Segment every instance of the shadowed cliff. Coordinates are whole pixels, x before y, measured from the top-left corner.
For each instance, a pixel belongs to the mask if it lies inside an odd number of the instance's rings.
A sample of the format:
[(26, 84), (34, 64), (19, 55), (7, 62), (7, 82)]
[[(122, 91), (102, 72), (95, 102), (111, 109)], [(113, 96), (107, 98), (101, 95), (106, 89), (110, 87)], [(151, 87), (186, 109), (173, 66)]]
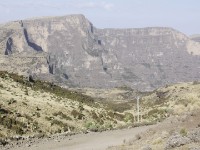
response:
[(0, 31), (0, 55), (1, 53), (0, 69), (23, 74), (31, 74), (45, 80), (61, 83), (65, 86), (87, 87), (102, 88), (117, 87), (126, 85), (141, 90), (151, 90), (163, 85), (185, 81), (190, 81), (199, 80), (200, 47), (200, 43), (196, 42), (192, 40), (184, 34), (171, 28), (161, 27), (153, 27), (133, 29), (98, 29), (82, 15), (69, 15), (60, 17), (51, 17), (36, 19), (11, 22), (1, 26)]

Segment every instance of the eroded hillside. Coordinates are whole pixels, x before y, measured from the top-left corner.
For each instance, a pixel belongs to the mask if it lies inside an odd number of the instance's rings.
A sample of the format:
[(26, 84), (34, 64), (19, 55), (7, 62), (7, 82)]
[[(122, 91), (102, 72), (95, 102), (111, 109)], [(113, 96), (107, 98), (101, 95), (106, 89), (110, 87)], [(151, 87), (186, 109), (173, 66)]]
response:
[(98, 29), (82, 15), (70, 15), (59, 17), (50, 17), (10, 22), (0, 27), (0, 69), (27, 75), (34, 75), (41, 79), (61, 83), (66, 86), (74, 87), (107, 88), (123, 86), (124, 85), (144, 91), (151, 90), (167, 84), (181, 82), (187, 82), (199, 79), (200, 48), (200, 44), (191, 39), (184, 34), (171, 28), (161, 27), (153, 27), (133, 29)]

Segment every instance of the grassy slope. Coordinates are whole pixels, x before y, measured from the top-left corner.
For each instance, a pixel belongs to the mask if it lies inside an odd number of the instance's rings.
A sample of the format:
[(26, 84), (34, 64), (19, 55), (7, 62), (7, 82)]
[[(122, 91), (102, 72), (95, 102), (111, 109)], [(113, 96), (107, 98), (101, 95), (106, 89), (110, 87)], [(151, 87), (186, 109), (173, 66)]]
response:
[[(11, 137), (17, 135), (33, 135), (38, 136), (71, 131), (76, 132), (89, 130), (96, 131), (120, 127), (126, 125), (132, 125), (134, 122), (134, 116), (130, 114), (136, 112), (134, 109), (136, 105), (134, 98), (135, 94), (129, 89), (113, 89), (102, 91), (87, 89), (87, 91), (82, 93), (86, 93), (86, 95), (76, 91), (61, 88), (51, 83), (39, 81), (28, 81), (21, 76), (4, 72), (0, 72), (0, 137)], [(141, 99), (141, 104), (142, 124), (157, 122), (169, 117), (177, 117), (180, 122), (175, 122), (178, 124), (162, 124), (158, 132), (159, 127), (154, 131), (149, 131), (142, 140), (138, 140), (124, 145), (129, 148), (133, 147), (133, 142), (136, 149), (145, 143), (153, 145), (152, 148), (163, 148), (167, 138), (162, 138), (162, 134), (166, 134), (168, 138), (172, 132), (167, 129), (174, 129), (172, 130), (179, 132), (183, 126), (187, 129), (192, 125), (189, 123), (184, 125), (181, 119), (183, 115), (196, 117), (191, 115), (199, 111), (200, 105), (200, 85), (197, 81), (192, 83), (183, 83), (164, 87), (149, 93), (139, 93), (144, 96)], [(196, 118), (190, 118), (190, 120), (199, 120), (200, 116), (198, 114)], [(193, 122), (194, 126), (197, 126), (198, 122)], [(103, 102), (100, 100), (109, 100)], [(173, 119), (167, 122), (173, 122)], [(114, 103), (111, 99), (116, 100)], [(98, 100), (94, 99), (98, 96)], [(165, 133), (162, 132), (164, 129)]]
[(57, 133), (73, 131), (76, 132), (90, 130), (94, 131), (105, 130), (118, 127), (124, 125), (128, 122), (132, 121), (132, 117), (129, 113), (129, 117), (127, 121), (126, 115), (114, 111), (103, 104), (95, 101), (95, 99), (89, 96), (82, 94), (78, 92), (68, 90), (52, 84), (47, 82), (37, 81), (28, 81), (21, 76), (14, 74), (10, 74), (6, 72), (0, 72), (0, 137), (11, 137), (15, 135), (33, 135), (42, 134), (47, 135)]
[(175, 147), (172, 149), (183, 150), (194, 148), (200, 148), (200, 141), (196, 140), (200, 138), (200, 121), (199, 123), (200, 117), (200, 83), (196, 82), (191, 83), (182, 83), (161, 88), (158, 89), (150, 93), (142, 98), (142, 104), (141, 104), (143, 116), (143, 121), (148, 120), (155, 121), (159, 121), (164, 120), (154, 128), (153, 128), (147, 132), (132, 138), (133, 139), (124, 139), (124, 144), (120, 146), (113, 147), (107, 148), (110, 150), (114, 150), (134, 149), (134, 150), (139, 149), (150, 147), (153, 149), (151, 150), (163, 149), (167, 147)]
[(110, 108), (117, 111), (122, 112), (124, 111), (132, 113), (136, 120), (137, 114), (136, 105), (136, 101), (135, 97), (140, 94), (140, 114), (142, 117), (142, 123), (149, 122), (154, 123), (159, 122), (172, 115), (177, 115), (182, 114), (185, 112), (192, 112), (198, 110), (200, 107), (200, 99), (199, 101), (200, 95), (199, 93), (200, 89), (200, 85), (197, 81), (192, 83), (183, 83), (167, 86), (156, 90), (151, 92), (139, 92), (129, 89), (116, 88), (103, 90), (104, 89), (82, 89), (82, 93), (92, 97), (97, 97), (102, 100), (102, 102)]
[(158, 117), (163, 118), (167, 117), (171, 115), (180, 115), (186, 112), (191, 112), (198, 111), (200, 107), (200, 92), (199, 94), (200, 89), (200, 85), (197, 81), (192, 83), (182, 83), (164, 87), (156, 90), (149, 95), (144, 97), (143, 97), (142, 101), (143, 101), (142, 105), (144, 108), (144, 113), (148, 118), (153, 116)]

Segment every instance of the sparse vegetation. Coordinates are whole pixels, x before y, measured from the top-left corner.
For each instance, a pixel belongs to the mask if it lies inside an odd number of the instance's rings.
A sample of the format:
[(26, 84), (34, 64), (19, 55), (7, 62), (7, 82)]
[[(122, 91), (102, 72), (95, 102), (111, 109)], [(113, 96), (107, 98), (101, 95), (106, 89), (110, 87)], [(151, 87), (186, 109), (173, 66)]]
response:
[(126, 122), (130, 122), (128, 121), (133, 122), (134, 121), (134, 117), (133, 114), (129, 113), (125, 113), (124, 120)]
[(15, 99), (11, 98), (8, 103), (8, 105), (12, 104), (17, 102)]
[(84, 117), (84, 115), (80, 113), (76, 110), (72, 110), (71, 113), (71, 115), (75, 118), (79, 119), (83, 119)]
[(183, 136), (187, 136), (187, 132), (185, 128), (183, 128), (180, 130), (180, 134)]
[(200, 82), (198, 81), (193, 81), (193, 85), (197, 85), (200, 84)]
[(22, 135), (24, 133), (23, 128), (27, 126), (23, 123), (19, 121), (14, 118), (10, 118), (9, 116), (4, 117), (6, 116), (0, 116), (0, 125), (1, 125), (5, 126), (3, 127), (6, 128), (16, 133), (17, 134)]
[[(92, 105), (92, 107), (95, 103), (94, 104), (94, 99), (90, 97), (74, 91), (70, 91), (61, 87), (58, 86), (52, 83), (47, 82), (38, 80), (36, 80), (33, 82), (29, 82), (28, 80), (24, 79), (24, 77), (13, 73), (9, 73), (5, 71), (0, 71), (0, 77), (5, 78), (11, 77), (14, 81), (22, 84), (26, 87), (30, 87), (31, 88), (34, 90), (38, 91), (39, 90), (43, 90), (45, 92), (49, 92), (54, 94), (59, 97), (66, 98), (90, 105)], [(28, 91), (27, 88), (26, 88), (25, 93), (27, 95), (28, 95)]]
[[(62, 112), (60, 111), (58, 112), (53, 113), (54, 116), (59, 116), (63, 119), (67, 120), (71, 120), (73, 119)], [(74, 113), (74, 112), (73, 111), (73, 113)]]
[(155, 140), (153, 140), (152, 144), (156, 145), (159, 144), (163, 143), (163, 139), (160, 137), (156, 138)]
[(122, 114), (115, 112), (114, 114), (114, 118), (120, 121), (124, 121), (125, 116)]
[[(198, 102), (199, 96), (200, 85), (191, 83), (189, 86), (182, 85), (170, 86), (146, 93), (139, 93), (144, 96), (141, 99), (140, 108), (142, 121), (138, 123), (133, 119), (137, 118), (135, 111), (136, 104), (134, 100), (126, 101), (105, 101), (101, 102), (99, 97), (95, 102), (95, 98), (73, 91), (59, 87), (51, 83), (35, 80), (31, 82), (21, 76), (10, 74), (0, 72), (0, 79), (3, 75), (2, 83), (3, 89), (1, 89), (2, 100), (0, 100), (0, 126), (2, 130), (7, 130), (9, 134), (6, 134), (1, 132), (0, 137), (6, 138), (13, 135), (24, 135), (32, 133), (36, 134), (41, 133), (45, 135), (70, 131), (77, 131), (87, 130), (95, 132), (117, 128), (145, 126), (156, 123), (171, 115), (176, 115), (180, 116), (183, 110), (187, 110), (191, 112), (191, 110), (198, 110), (200, 103)], [(163, 144), (165, 140), (161, 140), (157, 136), (152, 143), (154, 146)], [(189, 135), (188, 131), (182, 129), (177, 132), (183, 137), (188, 137)], [(130, 94), (130, 90), (127, 95), (126, 92), (120, 95), (123, 99)], [(143, 140), (141, 136), (134, 137), (136, 141)], [(8, 97), (6, 93), (11, 93)], [(178, 119), (182, 121), (187, 119)], [(186, 92), (191, 93), (186, 95)]]
[(85, 124), (85, 128), (88, 130), (93, 132), (97, 132), (103, 130), (101, 126), (97, 123), (93, 122), (88, 122)]
[(107, 110), (112, 110), (113, 111), (122, 113), (127, 110), (130, 110), (133, 106), (132, 107), (133, 104), (128, 102), (122, 103), (107, 102), (104, 104), (107, 106)]
[(3, 84), (0, 84), (0, 88), (4, 88)]

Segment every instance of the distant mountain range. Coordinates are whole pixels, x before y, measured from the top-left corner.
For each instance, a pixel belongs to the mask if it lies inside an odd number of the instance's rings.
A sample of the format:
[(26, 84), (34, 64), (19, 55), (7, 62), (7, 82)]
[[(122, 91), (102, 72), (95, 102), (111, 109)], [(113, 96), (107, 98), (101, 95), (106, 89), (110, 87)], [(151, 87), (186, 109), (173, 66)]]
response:
[(161, 27), (154, 27), (131, 29), (98, 29), (82, 15), (69, 15), (60, 17), (48, 17), (36, 19), (15, 21), (6, 24), (0, 25), (0, 70), (4, 70), (26, 75), (31, 75), (38, 78), (62, 84), (63, 86), (103, 88), (126, 86), (138, 89), (143, 91), (147, 90), (151, 90), (164, 85), (178, 82), (200, 80), (200, 47), (199, 38), (191, 38), (182, 33), (171, 28)]

